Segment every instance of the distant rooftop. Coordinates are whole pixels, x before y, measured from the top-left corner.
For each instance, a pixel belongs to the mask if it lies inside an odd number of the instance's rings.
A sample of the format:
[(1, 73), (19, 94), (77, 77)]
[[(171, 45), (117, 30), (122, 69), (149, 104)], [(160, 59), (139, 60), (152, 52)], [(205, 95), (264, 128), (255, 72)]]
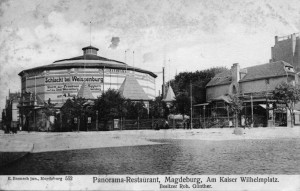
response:
[(83, 82), (83, 83), (78, 92), (77, 97), (80, 98), (91, 99), (95, 99), (94, 96), (93, 96), (91, 91), (87, 83)]
[(143, 89), (138, 82), (135, 77), (131, 75), (127, 75), (124, 81), (119, 89), (119, 91), (123, 97), (127, 98), (128, 99), (137, 101), (140, 100), (140, 101), (144, 100), (151, 100), (146, 94)]
[(166, 102), (171, 102), (175, 100), (175, 95), (173, 90), (171, 86), (169, 85), (167, 89), (167, 92), (165, 98), (162, 100)]

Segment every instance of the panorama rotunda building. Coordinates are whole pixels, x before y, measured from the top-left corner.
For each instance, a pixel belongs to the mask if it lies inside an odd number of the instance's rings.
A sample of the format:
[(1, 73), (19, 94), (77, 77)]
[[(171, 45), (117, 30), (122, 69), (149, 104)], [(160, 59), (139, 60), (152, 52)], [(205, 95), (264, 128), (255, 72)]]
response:
[(68, 99), (74, 97), (83, 97), (87, 99), (95, 99), (108, 89), (116, 89), (120, 91), (125, 98), (138, 101), (143, 101), (155, 99), (155, 79), (157, 76), (152, 72), (130, 66), (123, 62), (105, 58), (97, 55), (99, 49), (92, 46), (82, 48), (84, 54), (81, 56), (65, 59), (55, 61), (51, 64), (37, 67), (21, 71), (19, 75), (21, 78), (21, 92), (24, 94), (30, 92), (32, 99), (38, 102), (46, 102), (50, 99), (52, 103), (63, 104)]

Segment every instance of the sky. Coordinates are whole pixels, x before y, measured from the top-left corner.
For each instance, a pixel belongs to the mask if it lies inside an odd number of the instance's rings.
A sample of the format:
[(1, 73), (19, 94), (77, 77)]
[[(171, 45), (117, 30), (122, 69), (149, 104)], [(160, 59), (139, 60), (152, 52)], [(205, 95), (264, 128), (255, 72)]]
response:
[(267, 63), (271, 57), (271, 47), (275, 44), (274, 36), (284, 36), (299, 32), (300, 22), (300, 1), (296, 0), (191, 0), (50, 0), (0, 0), (0, 109), (5, 108), (5, 99), (9, 91), (13, 92), (20, 91), (20, 78), (17, 74), (25, 69), (50, 64), (57, 60), (83, 55), (81, 48), (91, 44), (99, 49), (98, 55), (104, 57), (125, 62), (125, 50), (127, 51), (126, 58), (126, 64), (152, 71), (158, 75), (156, 81), (157, 91), (162, 85), (162, 67), (166, 67), (166, 80), (172, 79), (176, 73), (208, 69), (212, 67), (224, 66), (230, 68), (233, 63), (239, 63), (242, 68), (260, 64)]

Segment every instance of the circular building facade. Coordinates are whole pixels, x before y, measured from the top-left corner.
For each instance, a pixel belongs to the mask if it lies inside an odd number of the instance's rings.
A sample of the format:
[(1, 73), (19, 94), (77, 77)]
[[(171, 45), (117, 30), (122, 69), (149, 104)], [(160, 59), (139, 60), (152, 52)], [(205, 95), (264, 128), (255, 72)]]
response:
[[(63, 103), (68, 99), (74, 97), (84, 97), (88, 99), (95, 99), (108, 89), (115, 89), (119, 90), (124, 88), (125, 79), (129, 76), (134, 79), (133, 88), (139, 88), (140, 94), (144, 93), (143, 100), (147, 99), (150, 100), (155, 98), (155, 79), (157, 76), (153, 73), (149, 71), (127, 65), (126, 63), (101, 57), (97, 55), (98, 48), (89, 46), (82, 49), (83, 51), (83, 55), (77, 57), (55, 61), (51, 64), (24, 70), (19, 73), (21, 80), (21, 87), (22, 93), (30, 93), (35, 96), (35, 100), (42, 102), (47, 102), (50, 98), (52, 103)], [(140, 100), (136, 98), (131, 98), (130, 94), (126, 94), (129, 96), (123, 96), (126, 98), (136, 100)], [(127, 83), (126, 87), (131, 85)], [(90, 91), (87, 93), (82, 91)], [(85, 95), (90, 95), (87, 97), (83, 96)]]

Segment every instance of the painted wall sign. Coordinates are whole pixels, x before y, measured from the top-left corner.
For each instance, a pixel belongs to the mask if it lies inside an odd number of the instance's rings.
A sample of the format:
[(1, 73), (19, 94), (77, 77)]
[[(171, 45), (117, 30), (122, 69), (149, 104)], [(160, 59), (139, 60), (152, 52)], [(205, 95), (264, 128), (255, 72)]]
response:
[[(46, 91), (49, 92), (68, 91), (77, 91), (75, 92), (79, 91), (79, 90), (81, 86), (80, 84), (65, 84), (63, 85), (46, 85), (45, 88), (46, 86)], [(91, 91), (101, 91), (102, 87), (102, 85), (100, 84), (88, 84), (89, 87)]]
[(90, 82), (96, 82), (103, 83), (103, 77), (96, 77), (92, 76), (86, 77), (73, 76), (69, 77), (45, 77), (45, 83), (56, 83), (73, 82), (85, 82), (83, 81)]

